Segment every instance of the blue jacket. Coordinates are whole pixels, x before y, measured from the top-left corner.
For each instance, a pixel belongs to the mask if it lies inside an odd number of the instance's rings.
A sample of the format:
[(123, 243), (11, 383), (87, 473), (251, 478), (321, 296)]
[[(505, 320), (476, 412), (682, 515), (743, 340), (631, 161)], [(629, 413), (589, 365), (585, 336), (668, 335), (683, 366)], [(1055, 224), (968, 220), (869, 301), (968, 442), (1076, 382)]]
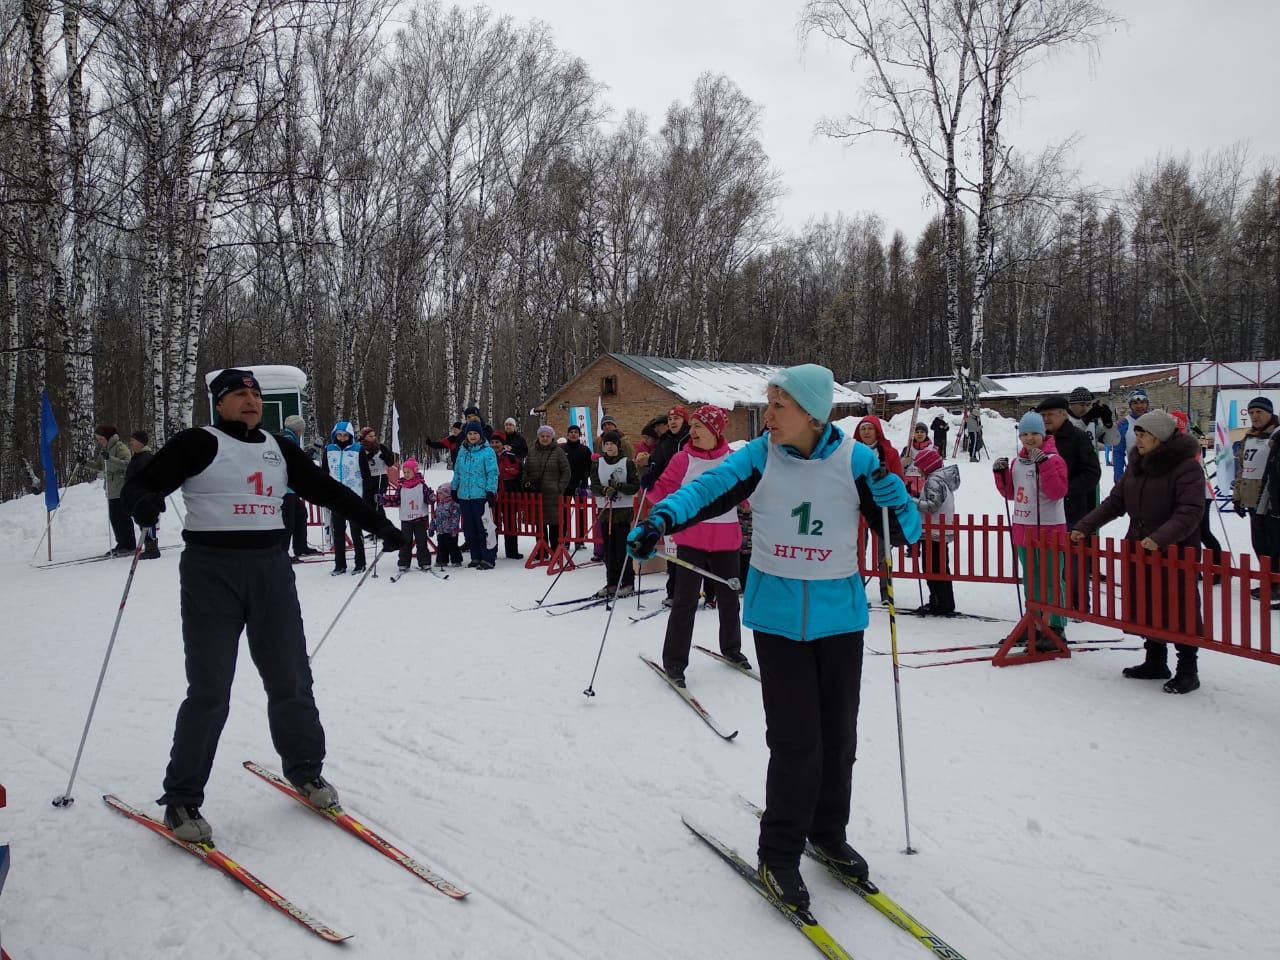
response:
[(452, 480), (450, 485), (456, 499), (463, 500), (485, 499), (488, 494), (496, 494), (498, 487), (498, 468), (496, 455), (491, 447), (487, 444), (474, 445), (464, 444), (459, 450)]
[[(755, 568), (746, 582), (742, 622), (749, 628), (801, 641), (864, 630), (870, 621), (861, 577), (857, 573), (839, 580), (802, 580), (767, 574)], [(708, 517), (726, 512), (749, 498), (762, 477), (767, 461), (769, 438), (765, 436), (753, 440), (715, 467), (662, 500), (652, 511), (652, 516), (661, 517), (668, 532), (675, 532)], [(856, 443), (851, 458), (851, 470), (863, 504), (875, 502), (869, 486), (880, 464), (871, 448)], [(908, 497), (902, 479), (891, 473), (887, 479), (898, 489), (894, 498), (900, 505), (894, 510), (908, 542), (920, 538), (920, 519), (914, 502)], [(830, 423), (809, 459), (825, 459), (835, 452), (845, 435)], [(800, 458), (801, 454), (789, 446), (782, 449), (787, 455)], [(861, 518), (854, 516), (848, 521), (856, 525)]]
[[(355, 442), (355, 427), (348, 421), (338, 421), (330, 435), (330, 441), (326, 448), (321, 466), (323, 470), (359, 496), (363, 496), (365, 485), (365, 471), (362, 467), (361, 447)], [(338, 432), (346, 433), (351, 439), (344, 445), (339, 445), (335, 438)]]

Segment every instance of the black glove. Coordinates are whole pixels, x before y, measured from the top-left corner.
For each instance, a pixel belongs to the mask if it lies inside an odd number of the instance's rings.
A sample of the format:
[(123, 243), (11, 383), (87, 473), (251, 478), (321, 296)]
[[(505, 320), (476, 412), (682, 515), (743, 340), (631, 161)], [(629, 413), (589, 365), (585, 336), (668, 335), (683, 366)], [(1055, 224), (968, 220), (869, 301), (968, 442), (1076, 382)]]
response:
[(617, 488), (611, 485), (605, 487), (603, 492), (606, 498), (611, 500), (616, 498), (618, 493)]
[(1113, 426), (1114, 420), (1113, 412), (1109, 405), (1101, 404), (1099, 410), (1099, 416), (1105, 428), (1109, 429)]
[(160, 514), (165, 508), (164, 498), (154, 493), (146, 493), (135, 502), (132, 511), (132, 516), (137, 525), (144, 527), (153, 527), (158, 523)]
[(82, 455), (78, 455), (75, 461), (77, 465), (82, 465), (86, 462), (86, 458)]
[(656, 481), (656, 477), (650, 472), (646, 472), (639, 480), (639, 484), (642, 489), (647, 490), (652, 489)]
[(661, 519), (650, 516), (633, 528), (627, 538), (627, 552), (633, 558), (642, 561), (650, 559), (655, 554), (658, 541), (663, 537), (664, 529)]
[(497, 497), (496, 493), (491, 492), (486, 494), (486, 504), (491, 508), (496, 507)]
[(1007, 471), (1009, 468), (1009, 458), (1001, 457), (993, 462), (992, 467), (993, 472), (1000, 473)]
[(1242, 503), (1237, 501), (1233, 504), (1235, 513), (1240, 517), (1245, 517), (1247, 513), (1247, 508)]
[(383, 553), (401, 549), (407, 543), (403, 534), (390, 520), (384, 520), (372, 531), (383, 543)]

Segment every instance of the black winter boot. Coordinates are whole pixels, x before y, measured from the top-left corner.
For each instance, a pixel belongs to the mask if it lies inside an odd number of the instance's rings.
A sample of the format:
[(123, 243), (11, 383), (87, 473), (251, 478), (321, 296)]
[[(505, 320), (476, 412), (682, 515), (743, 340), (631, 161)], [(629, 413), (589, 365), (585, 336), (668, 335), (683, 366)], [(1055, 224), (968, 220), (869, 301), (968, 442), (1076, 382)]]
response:
[(818, 860), (834, 872), (856, 881), (866, 881), (869, 874), (869, 867), (864, 857), (844, 840), (833, 843), (821, 843), (811, 840), (811, 846)]
[(785, 867), (773, 867), (760, 862), (758, 869), (758, 876), (774, 896), (784, 904), (798, 912), (808, 911), (810, 900), (809, 893), (797, 866)]
[(1162, 686), (1165, 693), (1182, 694), (1189, 693), (1199, 688), (1197, 660), (1197, 648), (1186, 645), (1179, 645), (1177, 660), (1177, 667), (1174, 677)]
[(1123, 676), (1133, 679), (1169, 679), (1171, 675), (1167, 662), (1168, 656), (1167, 643), (1148, 640), (1143, 644), (1146, 651), (1146, 658), (1142, 664), (1132, 667), (1124, 668), (1122, 672)]

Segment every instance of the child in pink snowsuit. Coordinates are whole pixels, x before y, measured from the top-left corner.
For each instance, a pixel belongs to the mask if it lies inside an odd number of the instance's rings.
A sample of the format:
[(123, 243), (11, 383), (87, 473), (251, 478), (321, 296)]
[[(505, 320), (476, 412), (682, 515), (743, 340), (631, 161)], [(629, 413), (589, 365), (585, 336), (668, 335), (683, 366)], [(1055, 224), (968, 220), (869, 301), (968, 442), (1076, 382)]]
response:
[[(1023, 571), (1023, 583), (1028, 601), (1041, 600), (1040, 587), (1042, 580), (1049, 586), (1047, 599), (1061, 603), (1064, 598), (1063, 566), (1060, 554), (1056, 570), (1042, 575), (1041, 567), (1044, 560), (1040, 551), (1027, 551), (1026, 542), (1041, 532), (1055, 531), (1067, 536), (1065, 505), (1068, 483), (1066, 463), (1057, 453), (1054, 438), (1046, 434), (1043, 418), (1037, 412), (1027, 412), (1019, 423), (1019, 436), (1022, 446), (1019, 455), (1012, 463), (1006, 458), (998, 458), (992, 465), (995, 486), (1006, 499), (1012, 501), (1012, 536)], [(1065, 641), (1065, 616), (1050, 614), (1049, 623), (1054, 632)], [(1057, 649), (1049, 639), (1038, 636), (1035, 647), (1041, 651)]]

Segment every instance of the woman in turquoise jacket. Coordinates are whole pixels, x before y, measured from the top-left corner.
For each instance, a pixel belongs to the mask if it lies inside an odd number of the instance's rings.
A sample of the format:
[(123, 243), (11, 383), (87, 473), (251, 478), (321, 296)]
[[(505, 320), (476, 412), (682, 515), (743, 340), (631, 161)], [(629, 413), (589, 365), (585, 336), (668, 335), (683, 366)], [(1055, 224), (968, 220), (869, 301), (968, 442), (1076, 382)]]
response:
[(799, 911), (808, 909), (808, 893), (798, 868), (807, 840), (825, 864), (851, 877), (865, 879), (868, 864), (846, 840), (856, 739), (864, 632), (869, 616), (859, 568), (858, 527), (863, 510), (880, 526), (880, 509), (888, 509), (894, 542), (915, 542), (920, 536), (920, 516), (900, 477), (880, 469), (875, 454), (829, 422), (835, 383), (830, 370), (813, 363), (780, 370), (770, 381), (765, 422), (767, 435), (753, 441), (659, 503), (629, 536), (630, 552), (639, 559), (648, 559), (662, 535), (679, 531), (750, 498), (753, 514), (751, 569), (744, 596), (743, 623), (752, 629), (761, 676), (770, 756), (758, 852), (760, 877), (781, 901)]
[(499, 479), (496, 455), (484, 438), (480, 421), (468, 421), (464, 427), (464, 444), (459, 450), (450, 486), (462, 514), (463, 528), (471, 553), (470, 567), (486, 570), (493, 569), (497, 554), (496, 537), (492, 550), (488, 546), (488, 537), (484, 522), (484, 510), (495, 502)]

